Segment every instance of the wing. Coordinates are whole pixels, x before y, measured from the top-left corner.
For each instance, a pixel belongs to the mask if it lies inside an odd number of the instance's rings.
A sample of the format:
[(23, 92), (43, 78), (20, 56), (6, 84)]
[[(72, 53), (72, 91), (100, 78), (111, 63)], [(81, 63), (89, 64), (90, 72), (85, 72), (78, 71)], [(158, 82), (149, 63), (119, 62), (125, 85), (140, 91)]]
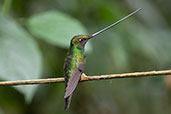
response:
[(70, 105), (71, 101), (72, 95), (71, 95), (66, 98), (65, 99), (65, 105), (64, 110), (67, 111)]
[(84, 69), (84, 64), (81, 64), (77, 67), (75, 67), (73, 72), (71, 76), (68, 81), (67, 86), (66, 84), (65, 94), (64, 98), (66, 98), (72, 94), (76, 87), (80, 79), (82, 73)]

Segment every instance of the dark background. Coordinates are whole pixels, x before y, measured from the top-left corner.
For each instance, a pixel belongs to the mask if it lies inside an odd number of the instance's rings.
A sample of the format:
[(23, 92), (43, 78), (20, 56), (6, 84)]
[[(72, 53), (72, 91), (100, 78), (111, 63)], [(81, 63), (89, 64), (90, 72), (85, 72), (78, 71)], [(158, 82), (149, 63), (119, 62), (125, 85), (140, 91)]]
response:
[[(15, 80), (60, 77), (63, 77), (63, 67), (64, 61), (71, 38), (75, 35), (93, 33), (122, 18), (138, 8), (143, 8), (140, 12), (116, 26), (93, 39), (89, 42), (86, 51), (87, 61), (85, 71), (86, 75), (96, 75), (120, 73), (157, 70), (161, 70), (170, 69), (171, 59), (171, 28), (171, 13), (170, 0), (0, 0), (0, 77), (1, 81), (6, 80)], [(0, 86), (0, 114), (61, 114), (65, 113), (72, 114), (171, 114), (171, 78), (168, 76), (162, 76), (160, 77), (149, 77), (139, 78), (119, 79), (99, 81), (95, 81), (80, 83), (73, 95), (71, 106), (67, 113), (64, 110), (64, 83), (48, 84), (34, 86), (20, 86), (14, 87)]]

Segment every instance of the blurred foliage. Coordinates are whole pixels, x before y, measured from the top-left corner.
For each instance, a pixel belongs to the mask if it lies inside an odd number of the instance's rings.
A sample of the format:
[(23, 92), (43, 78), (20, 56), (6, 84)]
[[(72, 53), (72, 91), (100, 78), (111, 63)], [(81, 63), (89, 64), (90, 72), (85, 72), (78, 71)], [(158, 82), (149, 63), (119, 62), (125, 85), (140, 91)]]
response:
[[(40, 38), (44, 38), (47, 42), (49, 42), (53, 44), (55, 44), (62, 47), (67, 47), (67, 49), (70, 42), (70, 36), (74, 36), (76, 34), (74, 33), (82, 34), (86, 34), (85, 30), (78, 21), (73, 19), (68, 16), (56, 11), (49, 11), (35, 16), (33, 16), (31, 17), (28, 22), (28, 26), (30, 31), (36, 36)], [(70, 29), (71, 28), (73, 29)]]
[[(142, 9), (139, 13), (93, 39), (89, 42), (87, 46), (91, 51), (86, 54), (87, 58), (85, 73), (88, 75), (94, 75), (129, 72), (155, 70), (170, 69), (171, 59), (171, 44), (171, 28), (170, 1), (164, 0), (114, 0), (38, 0), (0, 0), (0, 80), (17, 80), (43, 78), (58, 77), (63, 76), (63, 67), (64, 61), (70, 41), (74, 35), (85, 34), (95, 32), (120, 19), (141, 6)], [(71, 107), (67, 113), (74, 114), (134, 114), (171, 114), (171, 95), (170, 78), (166, 78), (156, 77), (147, 78), (129, 79), (121, 79), (102, 81), (97, 81), (80, 83), (73, 95)], [(0, 87), (0, 114), (51, 114), (64, 113), (64, 83), (59, 84), (53, 84), (30, 86), (4, 87)]]
[[(0, 75), (1, 79), (6, 80), (20, 80), (25, 79), (40, 78), (41, 68), (41, 55), (37, 46), (37, 45), (34, 40), (32, 40), (31, 36), (24, 31), (23, 28), (19, 27), (13, 20), (1, 15), (0, 16), (0, 63)], [(26, 97), (27, 100), (31, 100), (35, 90), (35, 87), (23, 86), (19, 86), (21, 87), (16, 87), (19, 91), (26, 95), (27, 99)]]

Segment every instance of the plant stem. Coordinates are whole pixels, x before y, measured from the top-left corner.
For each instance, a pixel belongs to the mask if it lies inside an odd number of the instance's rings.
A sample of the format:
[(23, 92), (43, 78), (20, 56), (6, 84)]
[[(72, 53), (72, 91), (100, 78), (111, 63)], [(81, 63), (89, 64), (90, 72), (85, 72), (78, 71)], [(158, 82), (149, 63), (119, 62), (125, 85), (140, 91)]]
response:
[[(171, 70), (163, 70), (161, 71), (156, 71), (140, 72), (129, 73), (117, 74), (102, 75), (98, 76), (87, 76), (83, 73), (81, 77), (80, 81), (84, 81), (99, 80), (113, 79), (122, 78), (132, 78), (141, 77), (154, 76), (167, 75), (171, 75)], [(47, 79), (39, 79), (25, 80), (9, 81), (2, 81), (0, 82), (0, 86), (8, 86), (21, 85), (25, 85), (40, 84), (47, 84), (54, 83), (63, 82), (66, 80), (63, 78), (51, 78)]]

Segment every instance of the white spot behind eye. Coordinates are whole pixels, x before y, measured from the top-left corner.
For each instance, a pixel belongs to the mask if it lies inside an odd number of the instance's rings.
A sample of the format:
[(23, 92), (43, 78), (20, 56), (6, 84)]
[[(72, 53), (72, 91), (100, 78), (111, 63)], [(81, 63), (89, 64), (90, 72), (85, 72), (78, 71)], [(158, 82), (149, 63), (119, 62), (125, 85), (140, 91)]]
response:
[(80, 38), (79, 40), (80, 42), (84, 40), (85, 39)]

